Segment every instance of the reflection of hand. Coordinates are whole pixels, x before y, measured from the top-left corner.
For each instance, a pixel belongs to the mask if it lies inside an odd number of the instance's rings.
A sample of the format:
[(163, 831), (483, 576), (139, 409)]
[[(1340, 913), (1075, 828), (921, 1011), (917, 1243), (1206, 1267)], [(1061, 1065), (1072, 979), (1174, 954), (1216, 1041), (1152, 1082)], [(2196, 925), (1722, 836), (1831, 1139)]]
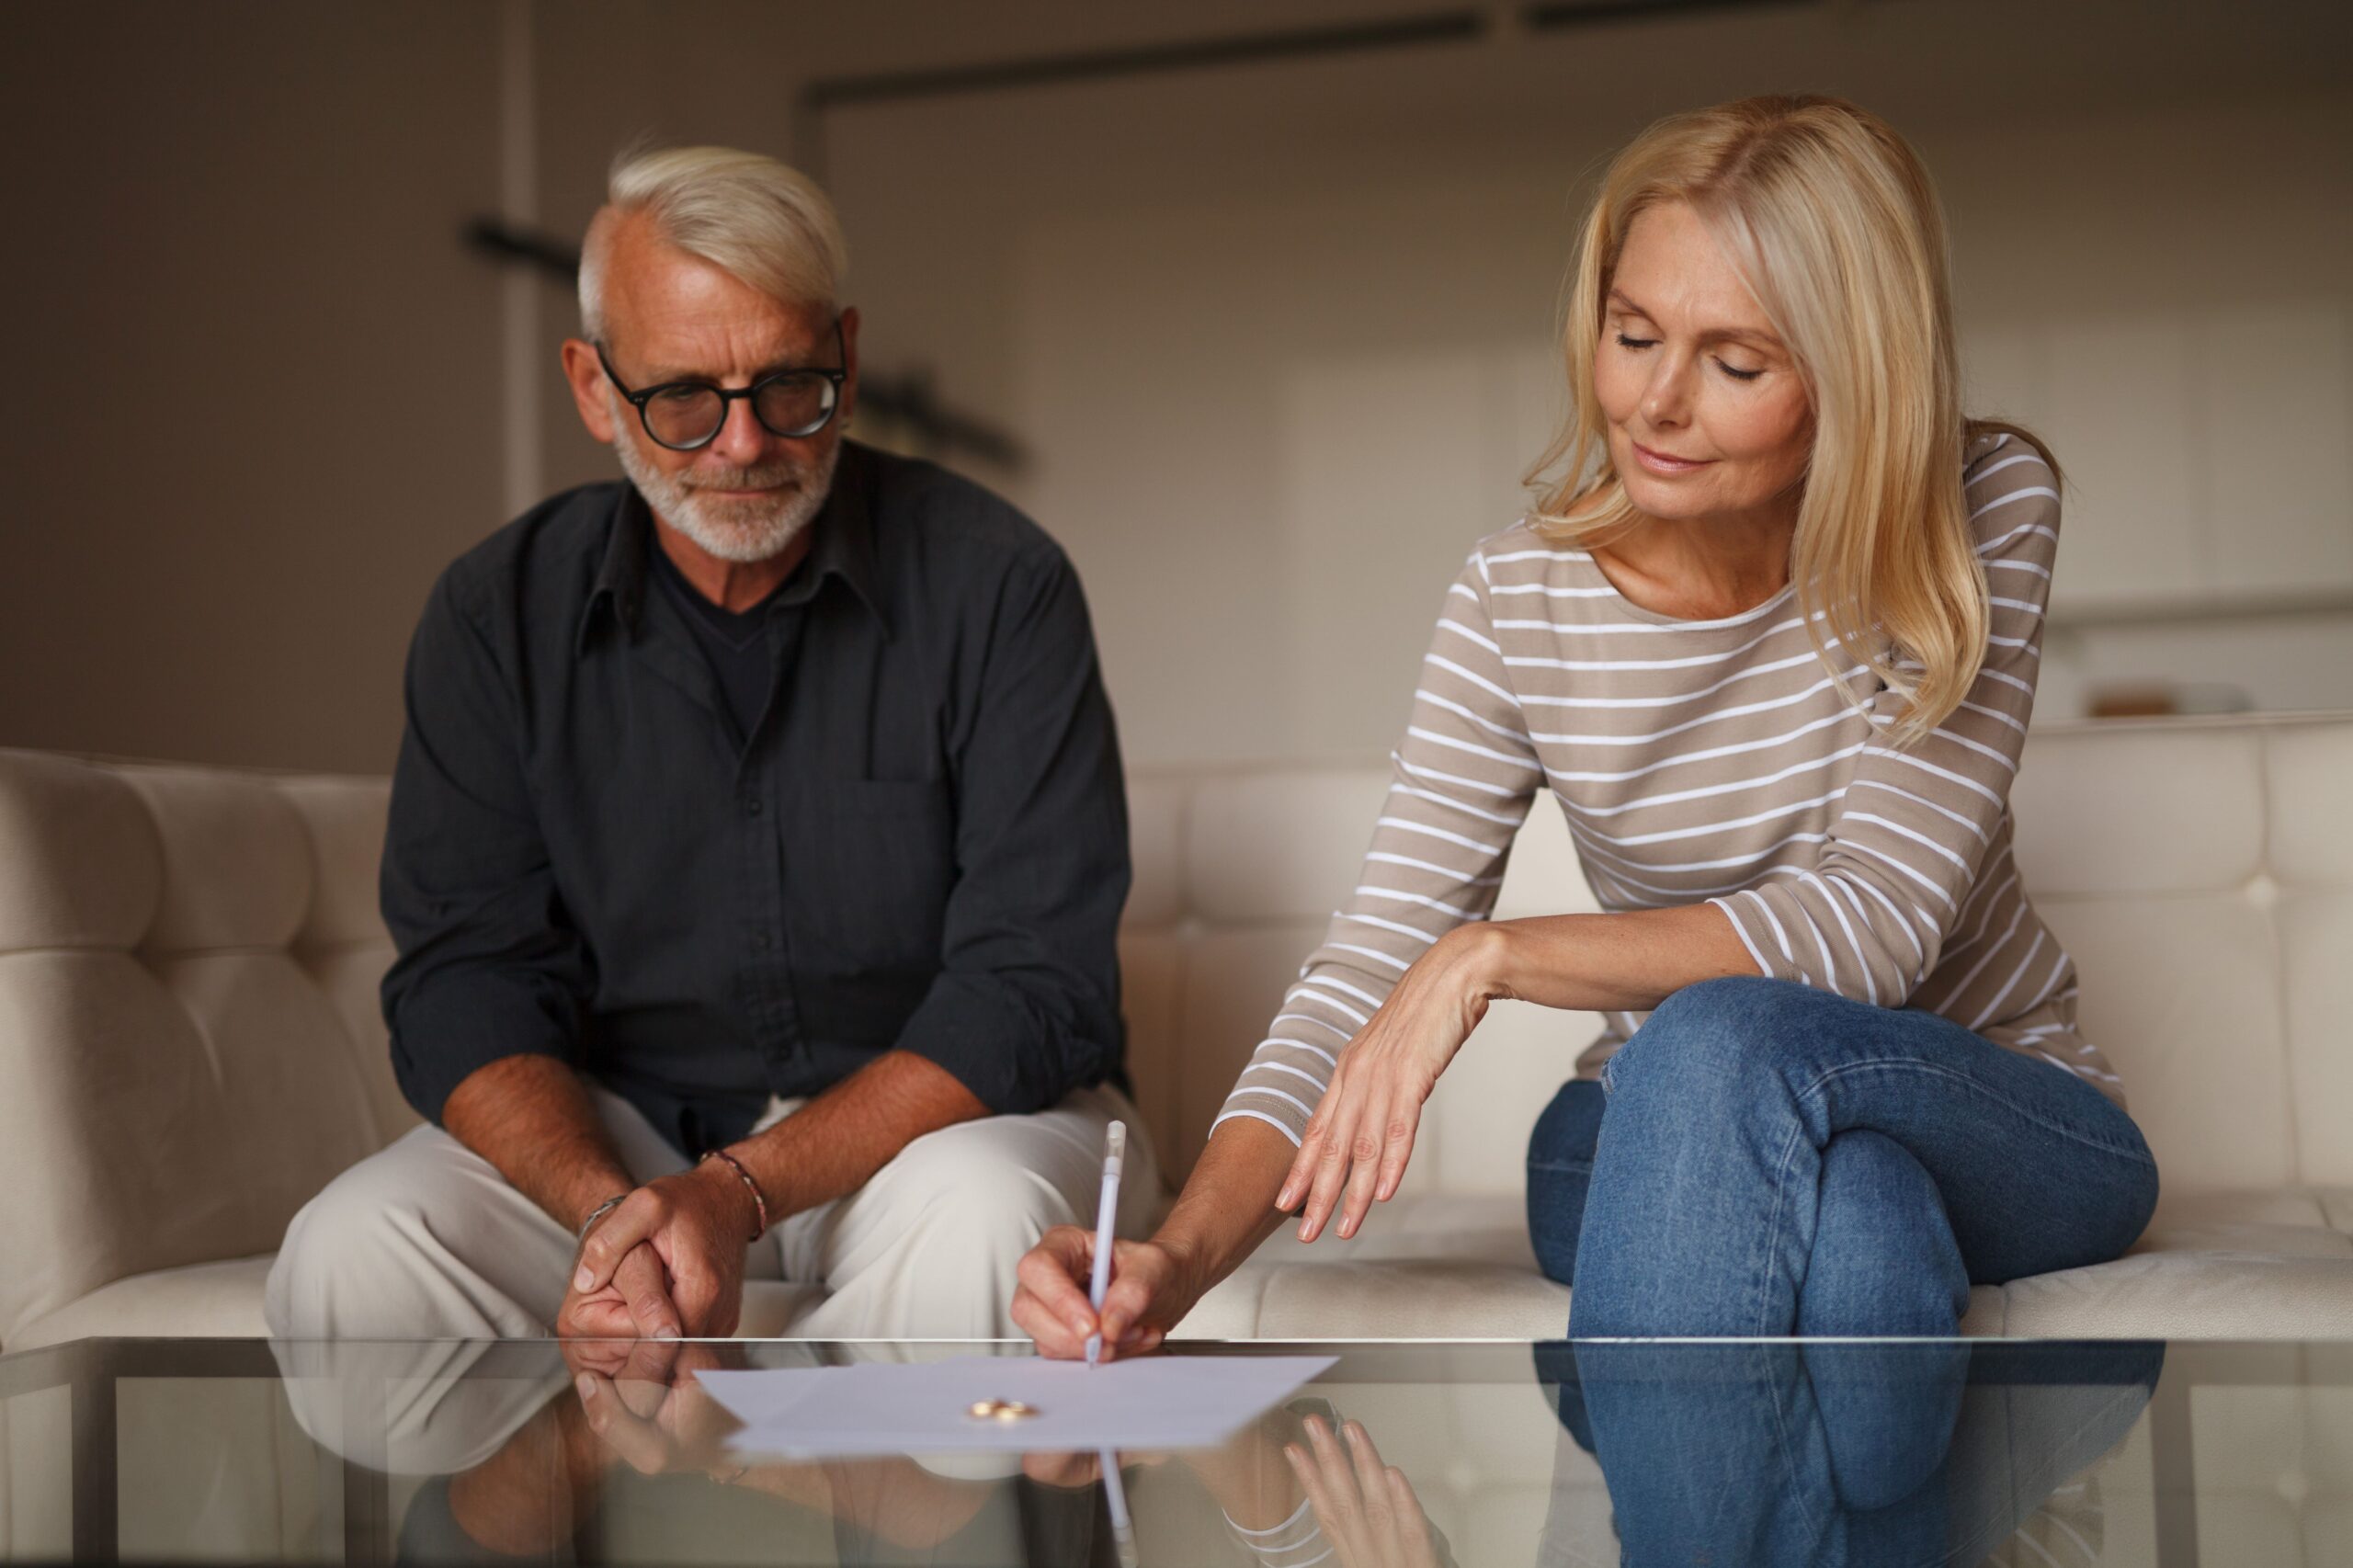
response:
[(1286, 1211), (1304, 1202), (1298, 1235), (1302, 1242), (1314, 1241), (1338, 1207), (1338, 1236), (1353, 1237), (1374, 1199), (1385, 1201), (1397, 1191), (1410, 1157), (1424, 1105), (1439, 1077), (1483, 1015), (1494, 993), (1480, 974), (1484, 966), (1477, 927), (1462, 927), (1440, 939), (1409, 968), (1383, 1004), (1341, 1052), (1328, 1087), (1313, 1116), (1274, 1206)]
[(713, 1475), (741, 1470), (723, 1451), (723, 1440), (739, 1424), (704, 1392), (693, 1374), (720, 1366), (720, 1355), (710, 1346), (659, 1341), (636, 1341), (624, 1349), (620, 1366), (606, 1370), (604, 1357), (585, 1351), (569, 1357), (575, 1368), (575, 1389), (590, 1430), (612, 1455), (647, 1475), (686, 1471)]
[[(594, 1298), (618, 1285), (641, 1331), (654, 1338), (677, 1334), (722, 1338), (734, 1333), (740, 1312), (745, 1252), (760, 1221), (757, 1210), (740, 1178), (722, 1162), (709, 1162), (655, 1180), (633, 1191), (587, 1234), (566, 1300)], [(646, 1278), (642, 1267), (633, 1274), (634, 1290), (621, 1280), (632, 1255), (650, 1250), (659, 1269), (655, 1286), (667, 1282), (666, 1301), (676, 1308), (668, 1316), (645, 1303)]]
[(1009, 1310), (1014, 1322), (1032, 1337), (1042, 1356), (1052, 1358), (1083, 1358), (1087, 1338), (1099, 1330), (1103, 1335), (1101, 1359), (1152, 1351), (1191, 1307), (1200, 1292), (1175, 1252), (1159, 1243), (1114, 1242), (1113, 1272), (1099, 1324), (1084, 1282), (1090, 1278), (1094, 1254), (1094, 1233), (1066, 1224), (1049, 1230), (1017, 1266), (1017, 1290)]
[(1438, 1562), (1427, 1520), (1409, 1483), (1400, 1470), (1384, 1465), (1361, 1424), (1348, 1421), (1343, 1428), (1344, 1437), (1336, 1437), (1319, 1417), (1310, 1416), (1303, 1425), (1313, 1456), (1290, 1444), (1284, 1450), (1338, 1563), (1347, 1568), (1435, 1568)]

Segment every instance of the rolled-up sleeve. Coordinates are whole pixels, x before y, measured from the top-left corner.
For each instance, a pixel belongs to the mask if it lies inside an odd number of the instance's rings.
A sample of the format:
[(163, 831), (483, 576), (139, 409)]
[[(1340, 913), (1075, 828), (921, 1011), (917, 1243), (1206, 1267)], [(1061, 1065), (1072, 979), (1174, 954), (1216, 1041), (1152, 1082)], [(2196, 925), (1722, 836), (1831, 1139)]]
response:
[(1032, 1113), (1115, 1073), (1122, 1056), (1116, 932), (1131, 878), (1121, 764), (1081, 585), (1066, 558), (1053, 551), (1030, 557), (1006, 574), (991, 606), (971, 693), (950, 740), (956, 806), (956, 877), (944, 912), (941, 968), (895, 1043), (946, 1068), (995, 1114)]
[(1915, 744), (1900, 750), (1887, 737), (1906, 702), (1896, 689), (1879, 693), (1869, 714), (1876, 733), (1857, 763), (1814, 866), (1709, 902), (1724, 911), (1761, 972), (1886, 1007), (1901, 1007), (1931, 973), (1974, 887), (2007, 805), (2030, 721), (2060, 519), (2057, 481), (2038, 454), (2019, 453), (2014, 442), (1982, 467), (1966, 492), (1990, 596), (1990, 634), (1981, 671), (1961, 707)]
[(397, 1082), (413, 1108), (438, 1124), (450, 1093), (472, 1073), (494, 1060), (531, 1052), (574, 1061), (590, 979), (586, 948), (566, 916), (528, 790), (522, 755), (528, 733), (514, 685), (479, 617), (470, 614), (452, 575), (445, 574), (433, 592), (411, 647), (405, 678), (406, 723), (394, 777), (381, 884), (381, 909), (399, 952), (381, 990)]

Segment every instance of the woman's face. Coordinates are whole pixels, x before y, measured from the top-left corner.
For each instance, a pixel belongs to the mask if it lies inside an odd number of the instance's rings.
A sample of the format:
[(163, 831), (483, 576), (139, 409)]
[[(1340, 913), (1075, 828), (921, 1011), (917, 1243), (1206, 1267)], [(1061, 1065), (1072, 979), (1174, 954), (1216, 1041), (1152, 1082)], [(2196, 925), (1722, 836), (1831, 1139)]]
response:
[(1809, 401), (1799, 370), (1741, 278), (1688, 204), (1676, 202), (1644, 210), (1630, 225), (1608, 296), (1595, 372), (1597, 395), (1608, 423), (1610, 457), (1634, 507), (1653, 518), (1686, 520), (1753, 517), (1791, 506), (1811, 450), (1813, 429)]

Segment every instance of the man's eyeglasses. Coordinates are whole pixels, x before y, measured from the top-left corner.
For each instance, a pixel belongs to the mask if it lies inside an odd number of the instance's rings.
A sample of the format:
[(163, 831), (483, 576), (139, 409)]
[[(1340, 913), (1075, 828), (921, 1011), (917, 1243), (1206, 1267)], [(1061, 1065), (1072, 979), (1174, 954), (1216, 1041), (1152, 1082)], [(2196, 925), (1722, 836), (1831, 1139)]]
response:
[(727, 390), (703, 381), (681, 381), (632, 392), (615, 372), (601, 343), (595, 345), (604, 373), (621, 397), (634, 406), (650, 438), (666, 449), (684, 451), (700, 449), (715, 438), (724, 425), (733, 400), (748, 399), (758, 423), (777, 437), (806, 437), (823, 429), (834, 415), (847, 372), (846, 347), (838, 316), (833, 325), (843, 369), (795, 369), (772, 373), (742, 389)]

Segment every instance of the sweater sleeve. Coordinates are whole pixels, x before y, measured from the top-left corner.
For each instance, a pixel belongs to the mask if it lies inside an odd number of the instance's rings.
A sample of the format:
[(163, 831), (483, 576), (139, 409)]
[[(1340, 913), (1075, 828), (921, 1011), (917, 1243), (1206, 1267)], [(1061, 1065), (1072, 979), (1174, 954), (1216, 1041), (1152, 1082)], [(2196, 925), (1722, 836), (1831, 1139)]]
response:
[(1491, 914), (1508, 850), (1543, 776), (1492, 629), (1484, 557), (1475, 551), (1449, 590), (1422, 667), (1406, 733), (1392, 754), (1392, 778), (1354, 890), (1305, 963), (1211, 1129), (1233, 1118), (1252, 1118), (1278, 1127), (1296, 1144), (1328, 1084), (1339, 1052), (1381, 1005), (1409, 965), (1448, 929)]
[(1725, 913), (1762, 972), (1880, 1006), (1900, 1008), (1935, 969), (2005, 815), (2031, 712), (2060, 517), (2056, 478), (2039, 454), (2016, 437), (2006, 436), (1977, 458), (1965, 472), (1965, 496), (1990, 591), (1990, 636), (1981, 673), (1962, 703), (1940, 726), (1905, 751), (1886, 741), (1905, 700), (1893, 689), (1879, 694), (1868, 713), (1875, 731), (1837, 804), (1816, 864), (1710, 902)]

